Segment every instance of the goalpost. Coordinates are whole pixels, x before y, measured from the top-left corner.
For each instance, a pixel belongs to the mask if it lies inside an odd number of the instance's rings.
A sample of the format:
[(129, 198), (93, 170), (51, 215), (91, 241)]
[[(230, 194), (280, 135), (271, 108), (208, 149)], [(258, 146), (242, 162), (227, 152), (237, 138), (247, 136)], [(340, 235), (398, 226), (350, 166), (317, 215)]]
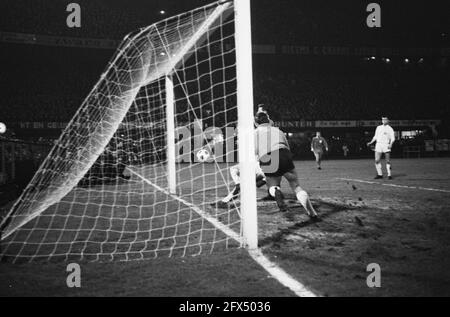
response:
[[(46, 259), (119, 260), (125, 261), (152, 258), (162, 255), (193, 255), (230, 247), (245, 247), (252, 249), (258, 248), (254, 144), (252, 62), (250, 0), (221, 1), (169, 18), (127, 35), (93, 89), (86, 98), (29, 184), (2, 222), (0, 256), (5, 259), (22, 260)], [(240, 200), (233, 201), (227, 210), (210, 206), (228, 193), (233, 184), (228, 170), (234, 164), (240, 165), (241, 193)], [(206, 163), (196, 161), (196, 152), (218, 136), (213, 143), (213, 161)], [(237, 152), (232, 146), (237, 143)]]
[(237, 92), (238, 114), (238, 132), (241, 182), (241, 195), (242, 199), (241, 206), (242, 211), (243, 233), (249, 248), (254, 249), (258, 247), (257, 232), (256, 186), (255, 176), (256, 170), (255, 146), (253, 135), (253, 87), (251, 24), (250, 0), (240, 1), (235, 1), (236, 11), (236, 38)]

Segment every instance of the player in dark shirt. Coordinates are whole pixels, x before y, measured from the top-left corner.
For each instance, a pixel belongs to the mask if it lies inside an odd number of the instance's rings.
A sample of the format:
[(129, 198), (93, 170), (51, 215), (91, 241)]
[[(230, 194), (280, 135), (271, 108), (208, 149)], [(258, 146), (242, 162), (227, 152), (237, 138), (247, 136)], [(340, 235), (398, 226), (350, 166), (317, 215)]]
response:
[(316, 132), (316, 136), (312, 139), (311, 146), (311, 150), (314, 154), (316, 159), (317, 167), (320, 171), (322, 169), (321, 166), (322, 158), (324, 153), (329, 151), (328, 150), (328, 145), (325, 139), (321, 136), (321, 132)]
[(299, 183), (299, 181), (292, 158), (289, 144), (284, 133), (279, 129), (272, 126), (268, 114), (260, 111), (255, 118), (255, 122), (257, 126), (255, 133), (255, 146), (256, 154), (260, 163), (261, 168), (266, 178), (266, 181), (269, 188), (269, 193), (276, 201), (280, 211), (284, 212), (288, 210), (284, 200), (284, 196), (281, 190), (281, 182), (283, 177), (288, 181), (291, 188), (299, 202), (305, 209), (308, 215), (315, 220), (319, 218), (310, 200), (307, 192), (303, 190)]

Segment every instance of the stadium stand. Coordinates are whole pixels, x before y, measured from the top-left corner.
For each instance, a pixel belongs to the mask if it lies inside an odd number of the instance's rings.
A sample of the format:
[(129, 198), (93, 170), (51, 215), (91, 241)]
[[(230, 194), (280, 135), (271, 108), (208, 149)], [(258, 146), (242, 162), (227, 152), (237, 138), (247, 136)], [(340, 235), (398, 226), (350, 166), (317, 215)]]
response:
[[(314, 57), (295, 57), (295, 61), (284, 56), (285, 69), (267, 64), (266, 59), (278, 60), (280, 56), (275, 55), (257, 59), (255, 69), (255, 102), (272, 106), (274, 118), (285, 120), (349, 120), (378, 118), (381, 113), (388, 113), (392, 118), (403, 119), (424, 119), (450, 117), (448, 105), (450, 101), (446, 85), (450, 78), (447, 69), (436, 66), (437, 60), (431, 58), (422, 65), (418, 64), (405, 66), (400, 59), (393, 60), (390, 65), (383, 65), (382, 61), (369, 61), (356, 57), (329, 57), (316, 61)], [(0, 57), (3, 67), (0, 77), (0, 84), (8, 93), (2, 95), (0, 117), (6, 122), (29, 121), (67, 122), (95, 83), (108, 61), (112, 52), (108, 50), (80, 49), (11, 44), (1, 44)], [(265, 67), (258, 67), (258, 63), (269, 65)], [(299, 71), (289, 69), (289, 67), (299, 68)]]
[[(292, 0), (277, 1), (259, 0), (253, 7), (253, 35), (255, 43), (277, 45), (277, 51), (272, 54), (254, 56), (254, 78), (255, 104), (263, 103), (269, 107), (274, 120), (347, 120), (375, 119), (384, 113), (395, 119), (433, 119), (450, 117), (450, 98), (447, 87), (450, 78), (448, 58), (436, 55), (408, 57), (408, 63), (404, 62), (407, 56), (389, 56), (389, 62), (381, 56), (334, 56), (294, 55), (282, 54), (279, 50), (280, 45), (292, 43), (297, 45), (334, 44), (344, 45), (350, 43), (367, 46), (373, 44), (384, 35), (367, 37), (367, 30), (360, 28), (356, 32), (350, 15), (364, 9), (360, 5), (352, 6), (350, 14), (346, 9), (346, 19), (336, 10), (331, 10), (326, 20), (321, 12), (320, 26), (314, 16), (314, 12), (319, 12), (324, 1), (316, 1), (306, 4), (302, 10), (287, 10)], [(0, 86), (2, 90), (0, 104), (0, 120), (7, 123), (30, 122), (68, 122), (96, 81), (113, 53), (113, 49), (74, 48), (55, 46), (29, 45), (0, 42), (0, 49)], [(0, 20), (0, 31), (18, 32), (79, 38), (120, 39), (131, 30), (148, 25), (163, 18), (209, 2), (205, 0), (197, 0), (184, 3), (176, 0), (157, 1), (131, 0), (126, 2), (115, 0), (78, 0), (83, 12), (81, 29), (70, 29), (65, 27), (66, 7), (69, 1), (21, 0), (5, 0), (0, 2), (0, 10), (11, 13)], [(402, 41), (411, 43), (411, 39), (402, 35), (402, 30), (416, 30), (407, 34), (414, 34), (414, 44), (426, 45), (441, 34), (432, 28), (406, 25), (396, 27), (395, 43), (402, 46)], [(342, 155), (342, 145), (347, 144), (350, 156), (368, 149), (360, 147), (365, 143), (364, 137), (348, 136), (329, 136), (334, 155)], [(307, 148), (308, 143), (298, 139), (293, 146), (299, 154)], [(449, 41), (448, 37), (438, 38), (437, 45), (443, 47)], [(441, 135), (450, 135), (445, 123), (438, 129)], [(38, 137), (29, 134), (27, 140), (37, 141)], [(441, 21), (438, 15), (435, 22), (437, 26)], [(288, 25), (298, 25), (294, 31)], [(386, 32), (392, 33), (393, 29), (386, 28)], [(178, 104), (181, 110), (186, 105)], [(163, 8), (167, 14), (159, 13)]]

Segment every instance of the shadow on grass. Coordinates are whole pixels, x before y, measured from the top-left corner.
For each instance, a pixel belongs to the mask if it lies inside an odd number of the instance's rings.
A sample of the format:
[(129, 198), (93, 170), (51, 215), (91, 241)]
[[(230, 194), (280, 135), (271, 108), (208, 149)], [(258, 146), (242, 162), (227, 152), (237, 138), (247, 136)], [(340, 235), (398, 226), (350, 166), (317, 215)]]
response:
[[(318, 199), (316, 199), (311, 201), (315, 209), (318, 210), (319, 218), (315, 219), (309, 218), (309, 219), (297, 222), (287, 228), (281, 229), (277, 232), (270, 236), (260, 240), (259, 246), (262, 247), (267, 246), (273, 243), (277, 243), (283, 240), (287, 236), (291, 234), (300, 229), (314, 225), (318, 225), (334, 214), (341, 212), (352, 210), (361, 210), (365, 207), (357, 207), (341, 203), (336, 203), (328, 202)], [(291, 210), (282, 215), (289, 221), (295, 221), (294, 216), (299, 214)]]

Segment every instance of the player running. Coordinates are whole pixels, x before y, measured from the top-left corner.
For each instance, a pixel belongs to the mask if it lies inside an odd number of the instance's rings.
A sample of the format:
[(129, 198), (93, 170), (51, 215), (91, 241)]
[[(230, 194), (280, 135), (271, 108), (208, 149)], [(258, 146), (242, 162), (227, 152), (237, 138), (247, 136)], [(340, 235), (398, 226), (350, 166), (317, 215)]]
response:
[(256, 154), (260, 163), (261, 168), (265, 176), (269, 190), (270, 195), (275, 198), (280, 211), (284, 212), (288, 210), (284, 201), (284, 197), (280, 187), (282, 178), (285, 177), (288, 181), (298, 200), (305, 209), (308, 215), (315, 220), (318, 216), (311, 203), (308, 194), (300, 187), (297, 174), (293, 163), (289, 145), (285, 135), (282, 131), (270, 124), (270, 118), (266, 112), (258, 112), (255, 118), (256, 129), (255, 136), (255, 144)]
[(376, 130), (375, 134), (373, 138), (367, 145), (369, 146), (376, 142), (375, 153), (375, 164), (377, 172), (375, 179), (382, 179), (383, 177), (382, 165), (381, 163), (382, 155), (385, 154), (386, 166), (388, 178), (390, 180), (392, 179), (391, 170), (390, 154), (393, 145), (395, 141), (395, 134), (393, 128), (389, 124), (389, 119), (386, 117), (382, 117), (382, 125), (378, 126)]
[(316, 136), (312, 138), (311, 146), (311, 150), (314, 154), (316, 159), (317, 167), (320, 171), (322, 169), (321, 166), (322, 158), (324, 153), (329, 151), (328, 150), (328, 144), (325, 139), (321, 136), (321, 132), (316, 132)]

